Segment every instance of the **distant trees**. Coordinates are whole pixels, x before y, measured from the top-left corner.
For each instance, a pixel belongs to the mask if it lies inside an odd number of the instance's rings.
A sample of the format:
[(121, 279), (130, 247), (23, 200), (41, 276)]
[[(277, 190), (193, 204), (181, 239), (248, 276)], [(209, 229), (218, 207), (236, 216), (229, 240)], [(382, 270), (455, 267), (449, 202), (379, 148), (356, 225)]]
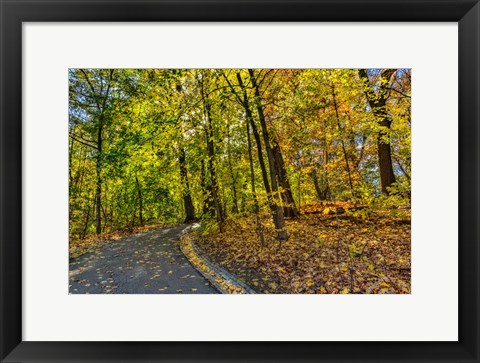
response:
[(70, 233), (73, 238), (82, 238), (91, 233), (127, 228), (145, 224), (180, 221), (189, 222), (198, 218), (213, 218), (221, 231), (228, 215), (252, 212), (260, 242), (265, 243), (260, 212), (265, 209), (270, 211), (278, 240), (288, 240), (286, 221), (299, 215), (299, 200), (309, 203), (315, 200), (363, 200), (394, 191), (407, 195), (410, 187), (410, 71), (393, 69), (373, 70), (332, 69), (328, 70), (274, 70), (242, 69), (220, 70), (132, 70), (70, 69), (69, 74), (69, 127)]
[[(108, 109), (111, 105), (111, 91), (113, 82), (114, 70), (87, 71), (81, 68), (79, 71), (70, 73), (70, 82), (71, 86), (77, 86), (70, 89), (70, 99), (72, 122), (70, 133), (71, 142), (76, 141), (95, 150), (95, 171), (96, 175), (95, 198), (95, 229), (97, 234), (101, 233), (102, 229), (101, 219), (102, 221), (102, 175), (103, 153), (103, 137), (104, 129), (107, 125), (109, 116)], [(74, 125), (83, 122), (90, 122), (89, 128), (84, 128), (85, 134), (76, 134)]]

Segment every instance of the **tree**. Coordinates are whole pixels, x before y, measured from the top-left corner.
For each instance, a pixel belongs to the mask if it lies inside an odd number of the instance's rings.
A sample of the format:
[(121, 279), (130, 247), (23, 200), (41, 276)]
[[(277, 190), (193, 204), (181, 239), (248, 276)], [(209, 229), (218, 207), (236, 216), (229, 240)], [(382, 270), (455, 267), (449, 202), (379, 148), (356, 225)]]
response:
[(184, 148), (180, 146), (179, 159), (180, 173), (183, 190), (182, 190), (185, 212), (186, 216), (185, 217), (184, 223), (188, 223), (195, 220), (195, 212), (190, 190), (190, 186), (189, 183), (187, 170), (186, 165), (186, 157)]
[[(77, 72), (73, 72), (71, 75), (73, 81), (72, 84), (76, 86), (70, 89), (70, 98), (74, 103), (76, 108), (82, 108), (85, 113), (85, 117), (92, 120), (93, 128), (89, 136), (93, 139), (87, 139), (80, 135), (70, 134), (71, 139), (97, 150), (95, 158), (96, 164), (95, 217), (96, 233), (100, 234), (102, 230), (101, 217), (102, 203), (101, 204), (102, 193), (102, 175), (103, 153), (103, 138), (104, 128), (107, 122), (108, 110), (111, 104), (110, 99), (114, 73), (114, 70), (104, 70), (94, 71), (81, 69)], [(78, 119), (80, 122), (88, 120), (81, 120), (82, 115), (78, 114)]]
[(268, 231), (272, 221), (277, 241), (289, 239), (290, 221), (317, 201), (366, 203), (379, 195), (394, 190), (408, 198), (410, 189), (411, 100), (410, 95), (411, 75), (409, 70), (303, 69), (236, 69), (226, 70), (204, 69), (70, 69), (69, 74), (69, 199), (70, 233), (72, 239), (84, 238), (92, 234), (121, 230), (130, 230), (143, 225), (184, 222), (202, 219), (224, 231), (239, 217), (250, 215), (261, 245), (268, 245)]
[(267, 127), (258, 85), (255, 75), (252, 69), (248, 69), (250, 80), (254, 89), (255, 98), (254, 98), (261, 127), (268, 160), (272, 190), (273, 195), (271, 209), (272, 209), (274, 222), (277, 233), (277, 237), (280, 241), (288, 239), (288, 235), (285, 229), (284, 211), (278, 200), (278, 194), (279, 190), (278, 186), (277, 177), (278, 169), (276, 156), (271, 146), (270, 138)]
[(210, 97), (208, 86), (204, 84), (208, 81), (208, 77), (207, 72), (200, 72), (198, 79), (203, 107), (204, 120), (205, 122), (204, 126), (207, 150), (208, 156), (207, 160), (211, 186), (211, 193), (215, 210), (216, 217), (220, 230), (223, 231), (224, 214), (220, 198), (215, 163), (215, 158), (216, 154), (214, 142), (214, 135), (212, 115), (212, 102), (209, 97)]
[(387, 102), (389, 94), (389, 83), (396, 70), (394, 69), (384, 69), (380, 71), (376, 86), (369, 80), (367, 69), (359, 69), (359, 75), (363, 83), (365, 93), (368, 103), (375, 118), (377, 133), (378, 161), (379, 165), (382, 193), (389, 195), (390, 193), (389, 189), (396, 181), (393, 169), (390, 141), (390, 131), (392, 120), (387, 111)]

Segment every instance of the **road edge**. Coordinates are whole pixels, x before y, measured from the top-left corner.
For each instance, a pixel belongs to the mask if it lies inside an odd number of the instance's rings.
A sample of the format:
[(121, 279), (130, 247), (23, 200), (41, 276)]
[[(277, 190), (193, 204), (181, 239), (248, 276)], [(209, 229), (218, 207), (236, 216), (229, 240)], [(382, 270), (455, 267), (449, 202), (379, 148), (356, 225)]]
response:
[(181, 250), (192, 266), (214, 286), (219, 291), (223, 294), (257, 294), (254, 290), (229, 272), (214, 264), (203, 255), (201, 253), (195, 243), (190, 233), (196, 226), (194, 225), (190, 225), (182, 230), (179, 244)]

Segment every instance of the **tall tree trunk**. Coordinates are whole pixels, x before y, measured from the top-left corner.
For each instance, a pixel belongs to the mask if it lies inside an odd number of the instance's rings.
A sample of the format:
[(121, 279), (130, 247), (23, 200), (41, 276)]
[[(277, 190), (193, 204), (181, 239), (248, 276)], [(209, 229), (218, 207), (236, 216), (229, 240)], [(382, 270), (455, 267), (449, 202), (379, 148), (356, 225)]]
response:
[(244, 107), (246, 115), (247, 123), (249, 123), (251, 127), (257, 147), (257, 152), (265, 190), (269, 198), (271, 198), (271, 190), (267, 171), (266, 166), (263, 155), (261, 139), (251, 111), (247, 93), (242, 80), (240, 73), (237, 72), (236, 76), (240, 86), (241, 86), (243, 93), (243, 101), (241, 101)]
[[(322, 190), (324, 191), (325, 199), (323, 200), (329, 200), (331, 199), (331, 195), (328, 175), (328, 171), (327, 167), (329, 163), (330, 158), (329, 157), (329, 152), (327, 136), (327, 121), (325, 117), (323, 121), (324, 131), (324, 137), (323, 141), (324, 143), (324, 162), (323, 162), (321, 178), (323, 187)], [(325, 110), (324, 108), (324, 112), (325, 114)]]
[(143, 202), (142, 193), (139, 181), (137, 176), (135, 176), (136, 183), (137, 189), (138, 198), (139, 208), (139, 220), (140, 226), (142, 226), (144, 225), (143, 214)]
[(211, 182), (207, 180), (205, 167), (205, 162), (203, 158), (201, 161), (201, 188), (204, 194), (203, 214), (212, 217), (215, 215), (215, 209), (213, 201), (213, 196)]
[(228, 165), (230, 174), (232, 181), (233, 203), (232, 209), (232, 213), (238, 213), (239, 210), (238, 205), (237, 193), (236, 180), (236, 173), (234, 173), (232, 162), (231, 148), (230, 139), (230, 125), (227, 125), (227, 149)]
[(284, 205), (284, 215), (287, 217), (298, 217), (298, 211), (295, 204), (284, 162), (283, 156), (280, 148), (277, 142), (274, 141), (272, 146), (273, 152), (275, 156), (275, 165), (277, 169), (277, 173), (278, 179), (279, 184), (282, 189), (281, 194)]
[[(291, 188), (287, 174), (283, 157), (281, 150), (275, 138), (272, 139), (270, 139), (273, 153), (275, 161), (276, 173), (279, 185), (282, 189), (281, 194), (282, 200), (284, 205), (283, 210), (286, 217), (298, 217), (298, 212), (296, 208)], [(260, 145), (258, 149), (259, 153), (259, 159), (265, 186), (267, 193), (270, 193), (269, 189), (267, 173), (263, 159), (263, 156), (260, 157), (261, 149), (261, 144), (257, 129), (252, 117), (245, 88), (243, 85), (242, 79), (239, 72), (236, 73), (237, 79), (243, 91), (243, 103), (248, 117), (250, 115), (252, 128), (257, 145)], [(258, 91), (258, 87), (256, 87), (256, 91)]]
[(328, 184), (327, 186), (322, 188), (319, 181), (318, 174), (316, 169), (312, 169), (314, 170), (310, 173), (310, 175), (312, 179), (317, 196), (317, 197), (320, 201), (324, 201), (327, 200), (328, 196)]
[(347, 152), (346, 151), (345, 142), (343, 138), (343, 130), (340, 123), (340, 119), (338, 109), (337, 101), (336, 100), (335, 87), (332, 83), (331, 88), (332, 86), (332, 94), (335, 112), (338, 129), (345, 161), (347, 173), (348, 175), (349, 184), (351, 191), (353, 199), (355, 199), (355, 193), (352, 180), (350, 168), (348, 158)]
[(301, 206), (301, 192), (302, 174), (302, 170), (300, 169), (299, 168), (298, 173), (297, 187), (298, 193), (298, 211), (300, 214)]
[(102, 168), (102, 161), (103, 157), (102, 152), (102, 139), (103, 121), (101, 118), (99, 122), (100, 122), (97, 133), (97, 147), (96, 170), (96, 181), (95, 204), (95, 213), (96, 213), (95, 217), (96, 233), (99, 234), (102, 232), (101, 217), (101, 204), (102, 182), (101, 176)]
[[(72, 172), (72, 168), (69, 167), (69, 194), (72, 195), (72, 191), (74, 183), (73, 173)], [(71, 138), (69, 138), (69, 163), (70, 165), (72, 161), (74, 140)], [(72, 129), (72, 133), (74, 132)]]
[(84, 226), (82, 234), (81, 239), (84, 239), (86, 235), (89, 223), (90, 216), (90, 212), (91, 208), (89, 204), (87, 204), (87, 212), (86, 214)]
[(253, 162), (252, 150), (252, 146), (249, 127), (249, 122), (247, 119), (246, 124), (247, 137), (248, 147), (248, 151), (250, 170), (251, 188), (253, 197), (254, 205), (254, 210), (256, 218), (257, 233), (259, 238), (260, 244), (265, 247), (264, 233), (263, 235), (263, 228), (260, 217), (259, 210), (259, 205), (256, 193), (255, 184), (255, 178)]
[(216, 172), (214, 162), (215, 152), (213, 140), (213, 133), (211, 119), (210, 111), (210, 107), (208, 104), (207, 109), (208, 135), (207, 145), (208, 153), (208, 163), (212, 189), (212, 195), (215, 208), (217, 221), (219, 225), (220, 232), (223, 232), (223, 213), (221, 203), (219, 198), (218, 185), (216, 176)]
[(382, 193), (387, 195), (390, 194), (389, 189), (396, 181), (393, 170), (390, 140), (390, 129), (392, 121), (386, 110), (386, 105), (388, 94), (389, 82), (396, 70), (394, 69), (383, 69), (380, 76), (380, 84), (376, 93), (368, 78), (367, 69), (359, 69), (359, 74), (364, 86), (364, 91), (368, 102), (376, 121), (380, 127), (377, 136), (378, 156)]
[(101, 176), (103, 159), (102, 150), (102, 135), (104, 123), (104, 115), (112, 83), (114, 73), (114, 69), (110, 69), (108, 83), (106, 90), (105, 95), (102, 94), (102, 88), (99, 95), (103, 98), (102, 102), (98, 99), (98, 95), (85, 70), (81, 69), (85, 79), (91, 91), (92, 98), (94, 98), (96, 107), (99, 113), (99, 124), (97, 132), (97, 149), (96, 172), (96, 181), (95, 204), (95, 209), (96, 217), (95, 215), (96, 233), (100, 234), (102, 230), (101, 219), (101, 204), (102, 182)]
[[(312, 179), (317, 196), (317, 200), (324, 201), (331, 199), (327, 167), (329, 163), (329, 155), (327, 135), (327, 125), (326, 116), (323, 119), (323, 139), (321, 140), (323, 148), (321, 152), (323, 159), (320, 159), (320, 163), (313, 162), (313, 170), (309, 174)], [(320, 176), (316, 167), (321, 165)], [(324, 114), (326, 109), (323, 109)]]
[(101, 206), (103, 217), (103, 226), (102, 230), (105, 231), (108, 224), (107, 210), (106, 212), (107, 207), (104, 205)]
[(261, 99), (259, 89), (254, 73), (252, 69), (248, 69), (249, 74), (255, 93), (255, 102), (262, 130), (269, 165), (270, 177), (273, 195), (273, 203), (271, 207), (273, 214), (273, 219), (277, 233), (277, 239), (281, 241), (288, 239), (288, 235), (285, 229), (284, 213), (281, 205), (279, 205), (279, 200), (277, 178), (277, 170), (275, 160), (275, 156), (270, 143), (270, 139), (267, 128)]
[(219, 226), (220, 232), (223, 232), (223, 228), (224, 216), (218, 190), (218, 185), (216, 177), (216, 172), (214, 162), (215, 152), (213, 129), (211, 113), (211, 106), (209, 100), (205, 96), (204, 85), (202, 80), (201, 87), (201, 91), (204, 109), (204, 114), (206, 121), (206, 129), (205, 127), (207, 141), (208, 163), (212, 189), (212, 193), (215, 209), (217, 222)]
[(179, 157), (180, 173), (182, 188), (183, 199), (185, 212), (186, 216), (184, 222), (185, 223), (192, 222), (195, 218), (194, 207), (193, 202), (191, 196), (189, 183), (188, 178), (188, 174), (186, 166), (186, 156), (185, 151), (182, 146), (180, 149)]

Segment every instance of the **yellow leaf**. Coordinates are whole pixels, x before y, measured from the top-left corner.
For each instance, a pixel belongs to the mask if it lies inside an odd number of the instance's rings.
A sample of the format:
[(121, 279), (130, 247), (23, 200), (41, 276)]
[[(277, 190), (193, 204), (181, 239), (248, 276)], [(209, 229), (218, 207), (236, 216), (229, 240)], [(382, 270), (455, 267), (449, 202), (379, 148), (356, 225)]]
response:
[(351, 291), (347, 288), (345, 288), (339, 293), (343, 294), (347, 294)]

